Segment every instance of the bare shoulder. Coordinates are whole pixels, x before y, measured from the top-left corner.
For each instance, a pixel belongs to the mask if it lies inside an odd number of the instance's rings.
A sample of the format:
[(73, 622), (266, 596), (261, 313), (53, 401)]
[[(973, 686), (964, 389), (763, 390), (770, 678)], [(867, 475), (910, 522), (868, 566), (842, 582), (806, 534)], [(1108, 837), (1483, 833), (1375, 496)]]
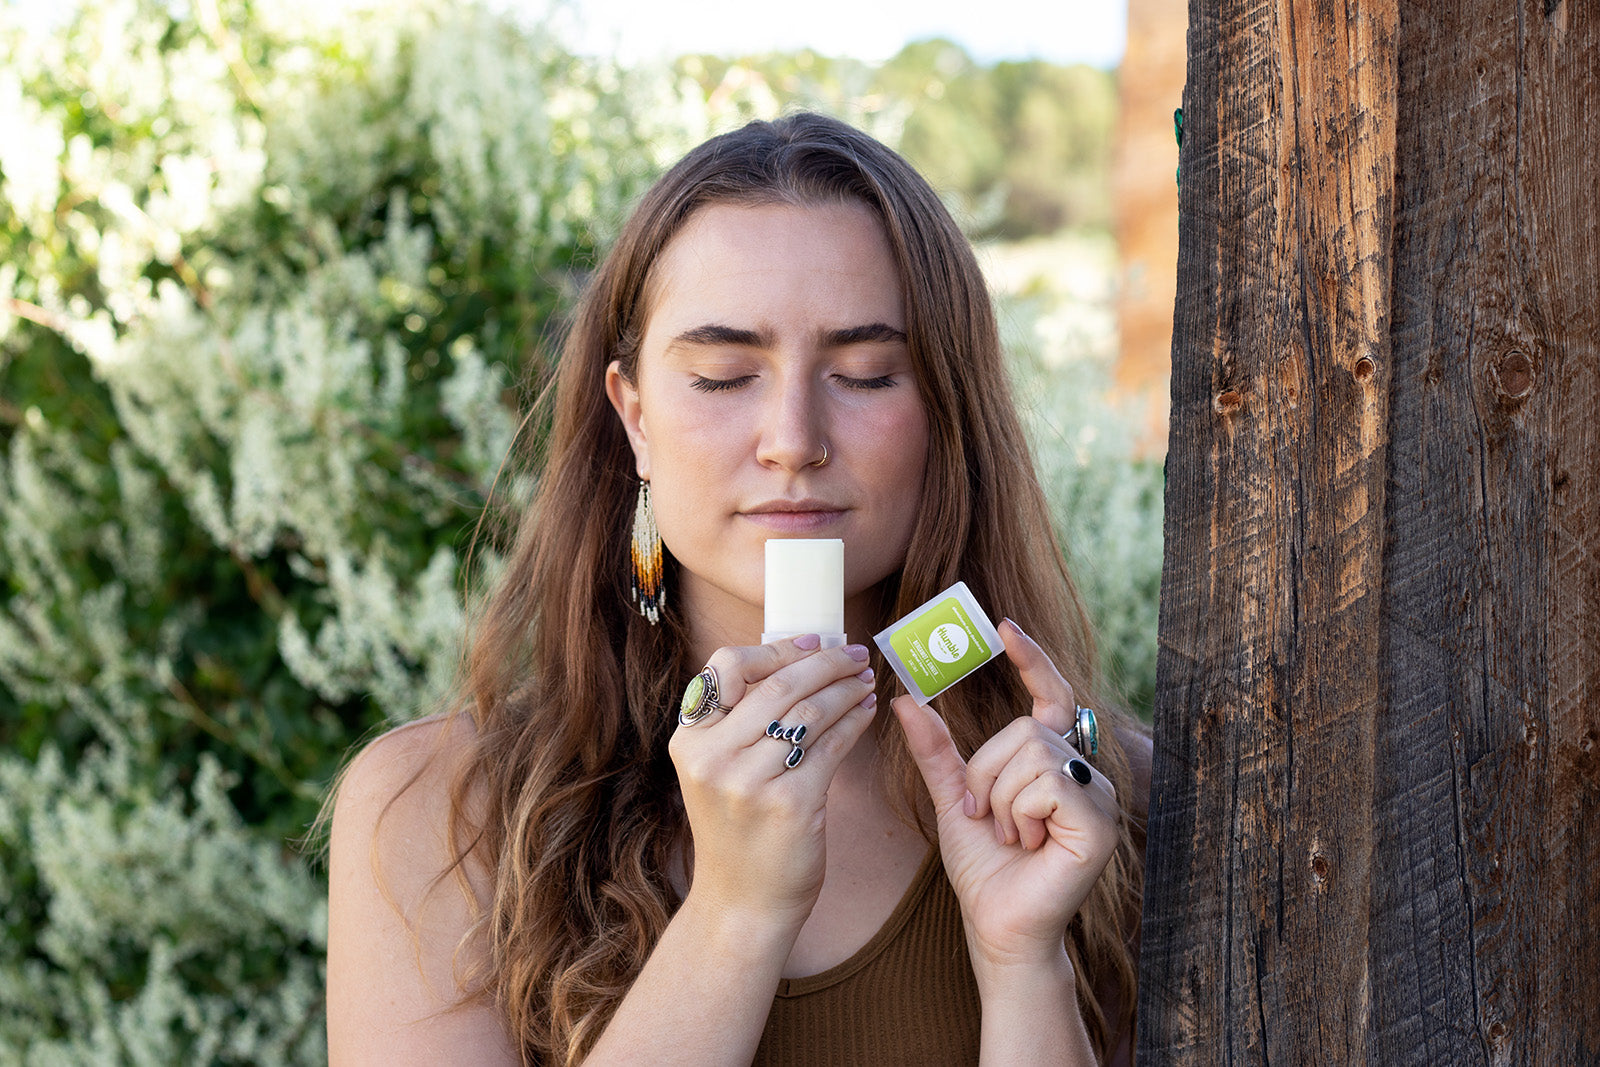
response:
[(448, 811), (448, 803), (442, 809), (439, 802), (448, 800), (454, 780), (469, 757), (476, 735), (470, 719), (463, 715), (431, 716), (392, 729), (369, 742), (348, 765), (339, 783), (334, 816), (336, 829), (341, 821), (347, 826), (380, 815), (393, 818), (398, 829), (421, 829), (411, 824), (416, 820), (444, 825), (442, 818)]
[(489, 956), (476, 933), (478, 920), (491, 903), (492, 877), (472, 856), (461, 861), (451, 835), (453, 790), (475, 747), (471, 720), (458, 715), (420, 720), (381, 735), (360, 752), (342, 776), (334, 807), (329, 865), (328, 1020), (330, 1058), (334, 1064), (436, 1062), (443, 1053), (472, 1049), (471, 1062), (519, 1062), (495, 1014), (466, 997)]
[(475, 739), (475, 728), (465, 715), (430, 717), (395, 728), (373, 740), (352, 760), (339, 781), (333, 815), (329, 870), (363, 852), (382, 871), (385, 887), (401, 900), (455, 864), (450, 842), (453, 786), (470, 759)]

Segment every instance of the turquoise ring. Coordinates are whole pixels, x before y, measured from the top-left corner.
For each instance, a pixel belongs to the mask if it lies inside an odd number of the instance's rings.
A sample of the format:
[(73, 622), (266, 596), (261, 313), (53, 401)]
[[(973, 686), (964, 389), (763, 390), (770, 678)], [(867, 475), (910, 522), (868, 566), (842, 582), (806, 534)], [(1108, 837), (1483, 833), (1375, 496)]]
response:
[(1092, 757), (1098, 753), (1098, 727), (1095, 713), (1092, 709), (1079, 705), (1076, 709), (1076, 719), (1074, 727), (1062, 737), (1087, 757)]

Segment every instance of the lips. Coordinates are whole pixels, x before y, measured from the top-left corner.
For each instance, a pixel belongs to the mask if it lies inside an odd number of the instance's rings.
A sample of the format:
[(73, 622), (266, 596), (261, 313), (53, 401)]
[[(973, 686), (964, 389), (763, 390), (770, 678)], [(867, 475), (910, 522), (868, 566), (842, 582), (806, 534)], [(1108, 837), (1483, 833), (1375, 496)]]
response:
[(795, 500), (775, 500), (762, 503), (743, 509), (745, 514), (765, 514), (823, 512), (838, 512), (845, 509), (829, 502), (808, 498)]
[(741, 510), (741, 515), (755, 524), (780, 532), (807, 532), (830, 526), (846, 513), (846, 508), (830, 502), (807, 498), (796, 500), (771, 500)]

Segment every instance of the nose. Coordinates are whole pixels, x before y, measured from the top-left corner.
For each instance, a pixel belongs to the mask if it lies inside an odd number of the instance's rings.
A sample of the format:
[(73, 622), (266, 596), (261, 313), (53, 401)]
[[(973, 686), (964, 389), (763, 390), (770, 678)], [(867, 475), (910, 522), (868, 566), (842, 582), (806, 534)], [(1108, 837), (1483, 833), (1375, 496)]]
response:
[(763, 465), (793, 471), (816, 464), (825, 456), (825, 402), (820, 385), (804, 375), (785, 376), (773, 385), (765, 407), (757, 458)]

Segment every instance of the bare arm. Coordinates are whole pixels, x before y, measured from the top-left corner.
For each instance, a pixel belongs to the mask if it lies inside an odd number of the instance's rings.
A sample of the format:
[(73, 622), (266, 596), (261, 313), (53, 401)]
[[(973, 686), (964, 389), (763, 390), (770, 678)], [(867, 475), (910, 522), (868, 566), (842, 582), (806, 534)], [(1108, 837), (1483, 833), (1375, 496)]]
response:
[(784, 965), (798, 931), (761, 914), (700, 905), (690, 897), (674, 917), (586, 1064), (619, 1064), (748, 1065), (754, 1056)]
[(471, 867), (467, 886), (453, 874), (438, 878), (453, 860), (446, 838), (451, 772), (450, 731), (471, 729), (464, 721), (427, 720), (384, 735), (358, 756), (342, 782), (334, 812), (331, 841), (327, 1013), (330, 1064), (335, 1066), (457, 1063), (520, 1065), (520, 1058), (495, 1011), (483, 1004), (459, 1005), (458, 969), (482, 962), (483, 946), (470, 944), (457, 954), (477, 907), (487, 905), (487, 886), (482, 871)]
[[(588, 1060), (604, 1064), (746, 1065), (753, 1059), (786, 961), (821, 889), (825, 868), (824, 840), (826, 791), (839, 764), (872, 720), (874, 704), (865, 648), (816, 651), (815, 637), (750, 648), (721, 649), (713, 657), (725, 707), (695, 725), (678, 727), (670, 746), (694, 840), (694, 871), (688, 894)], [(803, 760), (786, 769), (789, 746), (766, 736), (768, 722), (807, 725)]]
[(1078, 981), (1064, 947), (1065, 930), (1105, 868), (1117, 844), (1120, 813), (1112, 783), (1092, 768), (1082, 785), (1064, 773), (1064, 762), (1079, 755), (1063, 737), (1077, 706), (1071, 688), (1036, 644), (1008, 620), (1000, 633), (1034, 701), (1033, 715), (1012, 721), (963, 762), (938, 712), (902, 695), (893, 703), (932, 800), (944, 866), (960, 902), (969, 951), (983, 1006), (981, 1063), (1092, 1065), (1097, 1061), (1077, 1002)]
[(976, 967), (983, 1011), (981, 1027), (980, 1062), (983, 1066), (1014, 1065), (1021, 1067), (1049, 1064), (1093, 1065), (1096, 1059), (1087, 1029), (1078, 1007), (1076, 979), (1072, 965), (1063, 950), (1058, 959), (984, 973), (984, 968)]
[[(680, 727), (671, 744), (694, 840), (694, 876), (686, 898), (592, 1051), (592, 1063), (747, 1064), (754, 1054), (786, 959), (820, 889), (823, 873), (824, 802), (834, 770), (873, 718), (871, 674), (859, 679), (867, 650), (815, 652), (814, 638), (808, 648), (794, 642), (719, 652), (726, 708), (692, 727)], [(360, 1064), (521, 1063), (498, 1013), (486, 1003), (461, 1003), (460, 977), (485, 963), (486, 946), (462, 939), (491, 899), (488, 874), (468, 860), (464, 881), (448, 871), (454, 859), (446, 838), (450, 787), (455, 771), (448, 731), (471, 729), (464, 721), (434, 719), (392, 732), (361, 753), (345, 777), (335, 808), (330, 867), (328, 1014), (330, 1062), (336, 1067)], [(771, 719), (808, 723), (804, 763), (789, 770), (783, 764), (789, 748), (765, 735)]]

